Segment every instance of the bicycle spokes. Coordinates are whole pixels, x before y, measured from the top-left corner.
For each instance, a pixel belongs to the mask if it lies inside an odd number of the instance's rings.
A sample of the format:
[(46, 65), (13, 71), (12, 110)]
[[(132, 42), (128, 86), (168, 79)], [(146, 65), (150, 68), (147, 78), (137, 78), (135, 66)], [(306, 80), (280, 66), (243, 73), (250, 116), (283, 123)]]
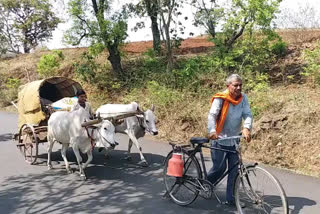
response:
[[(287, 206), (286, 197), (281, 186), (277, 180), (267, 171), (259, 167), (249, 167), (243, 171), (244, 173), (237, 178), (235, 191), (236, 203), (240, 214), (245, 213), (263, 213), (274, 214), (287, 213)], [(240, 205), (240, 203), (245, 203), (246, 207), (243, 209)]]

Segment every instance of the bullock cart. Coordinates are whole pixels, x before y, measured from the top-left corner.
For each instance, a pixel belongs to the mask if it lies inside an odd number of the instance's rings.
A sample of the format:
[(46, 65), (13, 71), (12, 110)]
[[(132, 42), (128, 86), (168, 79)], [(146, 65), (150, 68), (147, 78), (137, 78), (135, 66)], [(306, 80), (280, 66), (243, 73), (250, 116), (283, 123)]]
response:
[[(51, 114), (55, 111), (50, 104), (66, 97), (74, 97), (79, 89), (82, 89), (81, 85), (77, 82), (71, 79), (64, 77), (52, 77), (46, 79), (34, 81), (22, 86), (18, 95), (18, 102), (17, 106), (18, 112), (18, 133), (14, 134), (14, 138), (17, 142), (17, 147), (24, 157), (26, 162), (30, 164), (35, 164), (37, 160), (39, 151), (39, 144), (42, 143), (47, 142), (48, 121)], [(143, 112), (138, 111), (134, 112), (119, 112), (116, 114), (112, 114), (107, 117), (102, 117), (98, 116), (96, 119), (82, 123), (83, 127), (91, 127), (103, 120), (109, 120), (115, 125), (121, 120), (127, 117), (135, 116), (139, 114), (143, 114)], [(64, 111), (68, 109), (60, 109)]]
[(74, 97), (77, 91), (82, 88), (80, 84), (74, 80), (63, 77), (52, 77), (47, 79), (39, 80), (31, 82), (21, 87), (18, 96), (18, 102), (17, 106), (18, 110), (18, 133), (14, 135), (14, 139), (17, 140), (17, 147), (21, 152), (24, 157), (26, 162), (30, 164), (35, 164), (38, 158), (39, 144), (42, 143), (47, 142), (47, 123), (50, 116), (53, 111), (50, 104), (59, 100), (65, 97)]

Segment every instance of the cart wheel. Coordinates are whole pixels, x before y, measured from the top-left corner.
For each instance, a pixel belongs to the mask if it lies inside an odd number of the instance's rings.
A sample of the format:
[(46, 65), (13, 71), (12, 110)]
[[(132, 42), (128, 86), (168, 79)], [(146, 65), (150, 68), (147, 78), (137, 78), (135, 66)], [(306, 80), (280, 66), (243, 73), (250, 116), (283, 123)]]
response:
[(24, 156), (25, 157), (25, 161), (30, 164), (35, 164), (38, 154), (38, 140), (37, 135), (35, 132), (34, 127), (28, 124), (24, 124), (21, 128), (19, 134), (18, 142), (20, 143), (16, 146), (18, 146), (21, 152)]

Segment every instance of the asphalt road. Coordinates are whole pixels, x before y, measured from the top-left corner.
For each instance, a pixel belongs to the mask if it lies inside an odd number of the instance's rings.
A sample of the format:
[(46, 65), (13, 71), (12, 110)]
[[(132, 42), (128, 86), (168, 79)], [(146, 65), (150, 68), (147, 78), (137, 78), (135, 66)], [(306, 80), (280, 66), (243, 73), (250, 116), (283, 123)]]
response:
[[(180, 207), (168, 199), (163, 199), (164, 188), (162, 178), (162, 163), (166, 155), (170, 150), (170, 146), (164, 143), (145, 139), (141, 139), (143, 151), (150, 165), (147, 169), (135, 164), (140, 160), (137, 151), (133, 146), (133, 158), (131, 162), (123, 160), (125, 148), (127, 147), (127, 138), (122, 135), (116, 136), (120, 145), (111, 154), (111, 159), (105, 160), (102, 153), (95, 152), (93, 163), (86, 169), (87, 181), (81, 181), (77, 173), (71, 174), (66, 173), (60, 153), (60, 146), (54, 147), (53, 160), (54, 170), (47, 171), (46, 162), (46, 144), (40, 145), (42, 153), (38, 165), (28, 165), (15, 146), (15, 142), (11, 140), (12, 134), (17, 132), (17, 114), (0, 112), (0, 214), (15, 213), (92, 213), (164, 213), (171, 214), (182, 213), (186, 214), (191, 213), (236, 213), (235, 209), (221, 205), (214, 199), (206, 200), (199, 197), (193, 204), (187, 207)], [(290, 212), (294, 214), (300, 213), (311, 214), (320, 214), (320, 179), (299, 175), (285, 170), (281, 170), (268, 167), (279, 179), (287, 193)], [(67, 155), (74, 169), (75, 167), (75, 157), (70, 149)], [(217, 193), (223, 197), (223, 190)], [(209, 166), (211, 162), (207, 161)]]

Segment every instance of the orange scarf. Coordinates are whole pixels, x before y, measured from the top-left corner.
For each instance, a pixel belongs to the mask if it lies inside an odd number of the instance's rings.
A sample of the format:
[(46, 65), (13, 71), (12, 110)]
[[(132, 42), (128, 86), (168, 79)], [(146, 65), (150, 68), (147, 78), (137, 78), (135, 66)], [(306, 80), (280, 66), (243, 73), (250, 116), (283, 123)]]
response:
[(211, 99), (211, 105), (215, 98), (219, 98), (224, 100), (222, 108), (220, 112), (220, 116), (221, 117), (217, 118), (216, 125), (216, 133), (219, 135), (221, 132), (223, 128), (226, 117), (228, 112), (229, 105), (230, 101), (233, 105), (238, 105), (242, 100), (242, 95), (239, 96), (241, 97), (237, 100), (234, 100), (229, 94), (229, 93), (228, 89), (223, 92), (215, 94)]

